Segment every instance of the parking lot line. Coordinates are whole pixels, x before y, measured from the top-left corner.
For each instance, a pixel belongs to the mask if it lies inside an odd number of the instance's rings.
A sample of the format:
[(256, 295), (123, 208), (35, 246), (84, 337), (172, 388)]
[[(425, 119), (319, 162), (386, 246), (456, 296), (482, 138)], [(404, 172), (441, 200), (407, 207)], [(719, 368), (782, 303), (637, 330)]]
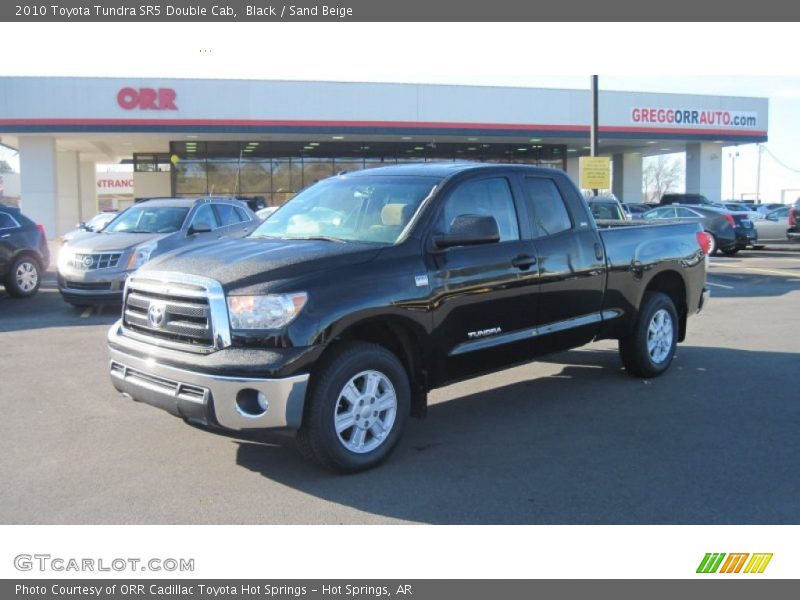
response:
[(81, 315), (81, 318), (88, 318), (92, 313), (93, 309), (94, 308), (90, 306), (85, 309)]
[(734, 289), (733, 286), (726, 285), (718, 283), (707, 281), (707, 285), (709, 285), (726, 289)]

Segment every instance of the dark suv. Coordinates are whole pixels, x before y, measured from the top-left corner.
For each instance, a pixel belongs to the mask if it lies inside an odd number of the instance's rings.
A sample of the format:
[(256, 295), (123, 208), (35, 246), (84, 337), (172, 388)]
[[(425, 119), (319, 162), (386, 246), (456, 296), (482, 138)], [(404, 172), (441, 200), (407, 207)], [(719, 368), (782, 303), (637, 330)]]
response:
[(796, 240), (800, 239), (800, 197), (798, 199), (788, 213), (788, 228), (786, 234), (788, 240)]
[(703, 195), (694, 193), (666, 193), (662, 195), (659, 204), (662, 205), (680, 204), (685, 205), (706, 205), (710, 206), (715, 205), (708, 198)]
[(39, 289), (42, 273), (49, 265), (50, 256), (45, 231), (42, 225), (38, 225), (22, 214), (20, 210), (0, 204), (0, 283), (4, 284), (9, 294), (16, 297), (25, 297), (34, 295)]

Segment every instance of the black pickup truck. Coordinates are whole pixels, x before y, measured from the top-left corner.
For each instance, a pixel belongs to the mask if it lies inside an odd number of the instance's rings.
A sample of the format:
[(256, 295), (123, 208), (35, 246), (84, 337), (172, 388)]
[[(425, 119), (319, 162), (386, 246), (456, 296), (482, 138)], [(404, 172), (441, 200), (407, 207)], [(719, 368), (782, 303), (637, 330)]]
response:
[(708, 237), (696, 222), (643, 225), (627, 222), (597, 224), (574, 184), (561, 171), (516, 165), (438, 163), (387, 167), (343, 174), (318, 182), (281, 207), (247, 238), (178, 249), (148, 263), (127, 280), (122, 317), (108, 332), (112, 385), (128, 397), (154, 405), (192, 422), (230, 430), (282, 429), (296, 432), (301, 450), (326, 468), (348, 472), (370, 468), (385, 458), (397, 443), (409, 416), (423, 416), (431, 389), (605, 338), (619, 339), (621, 360), (631, 374), (641, 377), (659, 376), (670, 366), (677, 343), (685, 339), (687, 318), (704, 306)]

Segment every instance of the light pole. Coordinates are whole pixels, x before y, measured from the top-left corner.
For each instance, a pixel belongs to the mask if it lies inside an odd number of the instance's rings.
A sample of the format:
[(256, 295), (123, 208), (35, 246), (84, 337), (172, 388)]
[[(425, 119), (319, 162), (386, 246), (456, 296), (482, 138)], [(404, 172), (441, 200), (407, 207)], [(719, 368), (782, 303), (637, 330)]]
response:
[(732, 161), (732, 181), (731, 200), (736, 200), (735, 193), (735, 163), (736, 159), (739, 155), (738, 149), (737, 151), (729, 153)]
[(761, 171), (762, 156), (764, 148), (762, 144), (758, 144), (758, 162), (757, 171), (756, 194), (756, 204), (761, 204), (760, 193)]

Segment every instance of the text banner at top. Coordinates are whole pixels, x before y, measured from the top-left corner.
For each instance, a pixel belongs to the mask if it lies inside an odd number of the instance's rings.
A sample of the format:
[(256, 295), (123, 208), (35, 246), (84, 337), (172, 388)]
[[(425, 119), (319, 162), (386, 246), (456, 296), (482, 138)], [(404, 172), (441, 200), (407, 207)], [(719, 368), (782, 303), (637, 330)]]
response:
[(800, 20), (800, 4), (778, 0), (762, 0), (757, 3), (732, 3), (727, 0), (671, 0), (667, 2), (645, 3), (640, 0), (575, 0), (559, 3), (541, 1), (493, 0), (346, 0), (328, 3), (300, 0), (290, 3), (255, 2), (246, 0), (210, 1), (203, 0), (167, 3), (142, 0), (71, 0), (28, 2), (16, 2), (0, 3), (0, 20), (11, 22), (250, 22), (312, 22), (316, 21), (363, 22), (608, 22), (763, 22)]

